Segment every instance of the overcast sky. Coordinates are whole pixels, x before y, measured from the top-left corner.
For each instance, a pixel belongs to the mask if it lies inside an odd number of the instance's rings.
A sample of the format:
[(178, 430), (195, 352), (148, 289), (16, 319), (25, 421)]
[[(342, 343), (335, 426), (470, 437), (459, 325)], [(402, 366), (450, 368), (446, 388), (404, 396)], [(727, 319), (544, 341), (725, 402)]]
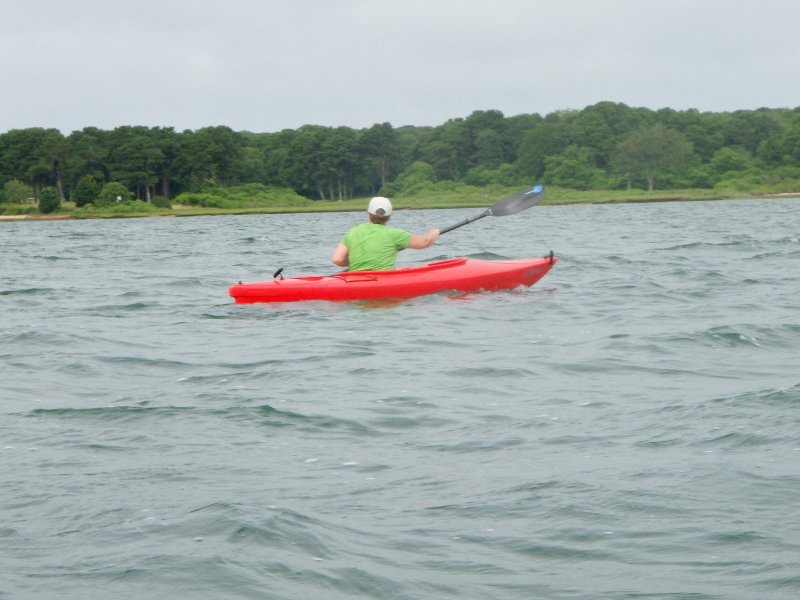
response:
[(387, 121), (395, 125), (434, 125), (481, 110), (497, 109), (509, 116), (581, 108), (602, 101), (622, 102), (628, 106), (716, 111), (800, 106), (800, 0), (432, 0), (0, 0), (0, 132), (27, 127), (54, 127), (66, 134), (90, 125), (109, 130), (121, 125), (171, 126), (179, 131), (217, 125), (258, 132), (272, 132), (308, 124), (362, 128)]

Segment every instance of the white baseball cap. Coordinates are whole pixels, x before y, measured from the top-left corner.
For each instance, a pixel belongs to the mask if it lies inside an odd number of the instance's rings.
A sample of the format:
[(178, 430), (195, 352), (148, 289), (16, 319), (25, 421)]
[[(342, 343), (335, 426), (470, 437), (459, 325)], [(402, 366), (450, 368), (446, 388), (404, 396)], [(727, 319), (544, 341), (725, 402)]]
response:
[(368, 207), (368, 212), (373, 215), (383, 217), (389, 217), (392, 213), (392, 205), (388, 198), (382, 197), (373, 197), (370, 201)]

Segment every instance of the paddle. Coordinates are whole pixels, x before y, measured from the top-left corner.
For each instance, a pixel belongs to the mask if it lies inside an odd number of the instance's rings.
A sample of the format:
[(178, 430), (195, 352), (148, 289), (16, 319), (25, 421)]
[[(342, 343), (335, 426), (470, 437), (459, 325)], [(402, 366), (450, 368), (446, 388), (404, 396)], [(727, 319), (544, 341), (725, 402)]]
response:
[(505, 216), (525, 210), (541, 202), (544, 198), (544, 186), (537, 184), (531, 189), (509, 196), (498, 201), (492, 206), (476, 216), (440, 230), (440, 235), (448, 232), (482, 218), (488, 216)]

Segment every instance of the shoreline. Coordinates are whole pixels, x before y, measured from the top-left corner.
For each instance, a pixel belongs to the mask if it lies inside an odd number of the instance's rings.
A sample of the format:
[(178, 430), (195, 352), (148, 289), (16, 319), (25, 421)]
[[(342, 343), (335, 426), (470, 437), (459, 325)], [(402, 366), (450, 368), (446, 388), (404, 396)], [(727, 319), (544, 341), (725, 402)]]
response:
[[(339, 208), (330, 207), (320, 208), (277, 207), (241, 209), (204, 209), (200, 207), (179, 206), (166, 213), (113, 213), (79, 216), (70, 213), (5, 215), (0, 214), (0, 222), (42, 221), (85, 220), (129, 218), (185, 218), (199, 216), (212, 216), (258, 214), (290, 214), (307, 213), (316, 214), (330, 212), (353, 212), (361, 210), (357, 207)], [(731, 197), (731, 196), (708, 197), (667, 196), (652, 198), (637, 197), (633, 198), (611, 198), (602, 200), (580, 199), (549, 199), (541, 205), (628, 204), (637, 204), (671, 202), (700, 202), (730, 200), (779, 199), (800, 198), (800, 191)], [(462, 204), (445, 206), (435, 200), (424, 202), (422, 206), (414, 206), (404, 205), (401, 200), (397, 202), (396, 210), (426, 210), (451, 208), (456, 209), (485, 208), (485, 204), (473, 202), (466, 202)]]

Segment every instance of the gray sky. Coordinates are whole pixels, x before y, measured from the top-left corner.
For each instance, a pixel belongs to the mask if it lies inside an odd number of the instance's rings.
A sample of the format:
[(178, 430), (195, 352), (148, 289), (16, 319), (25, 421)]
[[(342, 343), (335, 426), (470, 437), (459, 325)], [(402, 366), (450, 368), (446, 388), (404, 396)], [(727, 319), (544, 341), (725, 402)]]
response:
[(121, 125), (174, 126), (178, 131), (215, 125), (266, 133), (308, 124), (361, 128), (387, 121), (395, 125), (434, 125), (481, 110), (498, 109), (508, 116), (582, 108), (600, 101), (620, 102), (631, 106), (719, 111), (800, 106), (800, 0), (435, 0), (0, 0), (0, 132), (27, 127), (56, 127), (66, 134), (90, 125), (108, 130)]

